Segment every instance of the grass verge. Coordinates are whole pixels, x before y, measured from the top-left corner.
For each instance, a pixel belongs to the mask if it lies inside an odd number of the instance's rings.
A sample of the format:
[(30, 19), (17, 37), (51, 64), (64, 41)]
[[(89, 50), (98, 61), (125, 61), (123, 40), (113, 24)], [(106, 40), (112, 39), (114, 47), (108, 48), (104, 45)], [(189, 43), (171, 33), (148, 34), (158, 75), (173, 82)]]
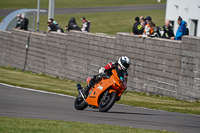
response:
[[(166, 0), (161, 0), (160, 4), (159, 2), (158, 4), (157, 0), (55, 0), (55, 8), (66, 8), (83, 7), (93, 7), (110, 6), (119, 6), (136, 5), (146, 5), (161, 4), (165, 4), (166, 2)], [(37, 0), (1, 0), (0, 3), (0, 8), (3, 9), (14, 8), (12, 9), (19, 8), (37, 8)], [(48, 8), (49, 0), (41, 0), (40, 3), (41, 8)]]
[(5, 18), (0, 16), (0, 22)]
[[(90, 32), (95, 33), (101, 33), (114, 34), (114, 35), (118, 32), (127, 32), (131, 33), (132, 32), (132, 28), (135, 21), (136, 20), (134, 20), (136, 16), (151, 16), (153, 21), (157, 26), (161, 26), (161, 28), (164, 24), (165, 16), (165, 10), (149, 10), (145, 11), (134, 11), (114, 12), (94, 13), (89, 13), (69, 14), (59, 14), (55, 15), (55, 19), (64, 30), (64, 27), (68, 25), (68, 22), (72, 16), (76, 18), (77, 25), (78, 24), (80, 28), (82, 25), (81, 17), (85, 16), (87, 20), (91, 21), (91, 28)], [(41, 15), (40, 20), (40, 30), (46, 31), (47, 29), (47, 24), (46, 24), (48, 17), (47, 15)]]
[(63, 132), (72, 133), (119, 133), (171, 133), (173, 132), (154, 130), (144, 129), (140, 129), (129, 127), (123, 127), (106, 125), (98, 124), (94, 124), (75, 122), (71, 122), (56, 120), (46, 120), (34, 119), (22, 118), (2, 117), (0, 115), (0, 132), (3, 133), (34, 133), (32, 132), (53, 133)]
[[(165, 10), (147, 10), (143, 11), (130, 11), (116, 12), (112, 12), (92, 13), (88, 13), (68, 14), (55, 14), (55, 15), (54, 19), (58, 22), (60, 26), (64, 29), (65, 26), (67, 26), (69, 21), (71, 17), (75, 17), (76, 19), (76, 21), (79, 27), (83, 26), (82, 25), (81, 17), (85, 16), (87, 20), (91, 21), (91, 28), (90, 32), (93, 33), (105, 33), (114, 35), (118, 32), (127, 32), (131, 33), (132, 32), (132, 28), (135, 21), (135, 17), (138, 16), (142, 16), (146, 17), (147, 16), (151, 16), (153, 21), (156, 25), (161, 27), (164, 25), (165, 15)], [(48, 15), (40, 15), (40, 24), (39, 29), (43, 31), (47, 31), (47, 25)], [(2, 21), (4, 17), (0, 17), (0, 21)]]
[[(37, 74), (30, 72), (22, 72), (21, 70), (17, 70), (12, 68), (2, 67), (0, 67), (0, 82), (17, 86), (30, 88), (47, 91), (70, 95), (75, 96), (77, 96), (78, 92), (77, 93), (76, 86), (77, 82), (63, 79), (56, 78), (44, 75), (45, 74)], [(180, 100), (167, 97), (155, 96), (150, 96), (146, 95), (143, 93), (139, 93), (127, 92), (127, 94), (122, 95), (122, 96), (121, 100), (117, 103), (123, 104), (153, 109), (164, 110), (174, 112), (178, 112), (183, 113), (200, 115), (200, 101), (195, 102), (191, 102), (181, 101)], [(84, 82), (83, 86), (87, 85)]]

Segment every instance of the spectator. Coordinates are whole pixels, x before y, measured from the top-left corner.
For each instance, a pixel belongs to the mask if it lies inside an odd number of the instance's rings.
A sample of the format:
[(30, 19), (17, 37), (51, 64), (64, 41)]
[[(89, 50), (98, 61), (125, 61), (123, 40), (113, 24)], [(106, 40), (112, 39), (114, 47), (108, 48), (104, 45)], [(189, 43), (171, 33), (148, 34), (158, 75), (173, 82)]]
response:
[(53, 20), (55, 19), (51, 18), (47, 20), (49, 21), (47, 22), (50, 22), (52, 26), (53, 24), (55, 29), (56, 25), (53, 23), (55, 22), (57, 22)]
[(74, 17), (73, 17), (71, 18), (70, 18), (67, 29), (68, 31), (73, 30), (81, 31), (81, 27), (80, 29), (76, 22)]
[(143, 34), (143, 30), (142, 26), (141, 26), (139, 21), (139, 17), (135, 17), (135, 22), (132, 29), (133, 31), (132, 35), (133, 34), (138, 35), (139, 34)]
[(148, 36), (150, 37), (158, 37), (159, 39), (160, 35), (160, 27), (156, 27), (155, 23), (151, 22), (150, 25), (151, 29), (152, 27), (153, 33)]
[(145, 22), (142, 22), (140, 23), (144, 31), (145, 26), (146, 26)]
[(179, 16), (177, 23), (179, 24), (179, 26), (176, 33), (175, 40), (181, 40), (182, 38), (182, 36), (186, 35), (186, 25), (185, 27), (186, 22), (181, 20), (183, 19)]
[(186, 35), (189, 35), (189, 29), (187, 27), (187, 23), (185, 24), (186, 28)]
[(153, 30), (150, 26), (150, 23), (152, 23), (152, 20), (150, 16), (147, 16), (145, 19), (146, 23), (147, 23), (145, 27), (144, 32), (147, 36), (151, 34), (153, 34)]
[(165, 20), (165, 24), (161, 29), (160, 34), (161, 32), (161, 38), (165, 38), (174, 40), (175, 38), (175, 36), (173, 32), (172, 26), (170, 26), (170, 21), (169, 20)]
[(29, 22), (27, 18), (26, 19), (26, 14), (24, 13), (23, 12), (21, 16), (22, 20), (21, 24), (20, 29), (24, 30), (28, 30), (28, 26)]
[(140, 16), (140, 23), (143, 22), (145, 22), (144, 16)]
[(65, 26), (65, 30), (69, 31), (68, 30), (68, 26)]
[(51, 22), (52, 25), (54, 20), (53, 18), (49, 18), (48, 21)]
[[(153, 37), (159, 37), (159, 27), (155, 27), (157, 26), (152, 22), (150, 22), (149, 25), (153, 31), (151, 34), (146, 34), (144, 33), (143, 35), (139, 35), (139, 37), (148, 37), (146, 36)], [(142, 27), (146, 27), (146, 26), (144, 22), (141, 23)]]
[(140, 37), (147, 37), (147, 35), (145, 35), (144, 30), (146, 25), (145, 22), (142, 22), (140, 23), (142, 28), (143, 28), (143, 34), (141, 35), (138, 36)]
[(49, 19), (48, 20), (47, 25), (48, 27), (47, 32), (50, 33), (52, 31), (57, 31), (57, 29), (56, 24), (55, 26), (53, 22), (54, 20), (55, 19), (51, 18)]
[(90, 28), (90, 22), (85, 19), (87, 18), (83, 17), (80, 19), (84, 22), (83, 23), (81, 30), (83, 32), (89, 32)]
[(55, 21), (53, 21), (53, 23), (57, 28), (57, 32), (62, 33), (64, 33), (63, 29), (61, 28), (59, 24)]
[[(52, 29), (57, 29), (57, 27), (54, 23), (54, 19), (52, 18), (50, 18), (49, 20), (48, 18), (48, 22), (52, 23), (50, 24), (54, 26), (51, 26), (54, 28)], [(57, 23), (56, 20), (55, 22)]]
[(47, 24), (48, 28), (47, 32), (50, 33), (52, 31), (56, 31), (57, 33), (57, 27), (54, 25), (50, 23), (52, 22), (48, 21)]
[(17, 23), (15, 28), (16, 28), (20, 29), (21, 25), (21, 24), (23, 21), (23, 19), (22, 19), (20, 14), (18, 14), (17, 17)]
[(151, 16), (147, 16), (145, 19), (146, 23), (148, 23), (152, 22)]

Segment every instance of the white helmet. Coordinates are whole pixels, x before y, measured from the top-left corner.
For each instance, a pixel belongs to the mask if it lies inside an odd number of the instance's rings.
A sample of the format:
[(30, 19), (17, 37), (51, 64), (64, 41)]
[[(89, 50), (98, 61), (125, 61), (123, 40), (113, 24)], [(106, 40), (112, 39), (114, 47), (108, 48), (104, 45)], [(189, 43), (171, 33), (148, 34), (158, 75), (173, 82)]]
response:
[(130, 64), (130, 59), (126, 56), (122, 56), (118, 59), (118, 63), (122, 69), (123, 70), (127, 70), (129, 68)]

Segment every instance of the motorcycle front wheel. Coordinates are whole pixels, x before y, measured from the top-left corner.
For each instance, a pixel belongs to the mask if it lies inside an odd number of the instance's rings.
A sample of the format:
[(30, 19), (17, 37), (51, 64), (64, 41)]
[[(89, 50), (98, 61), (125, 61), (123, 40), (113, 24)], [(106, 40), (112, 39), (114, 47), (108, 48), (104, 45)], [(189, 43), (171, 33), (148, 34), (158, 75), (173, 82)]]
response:
[(116, 100), (117, 96), (117, 93), (113, 92), (108, 94), (107, 95), (103, 101), (103, 97), (100, 101), (99, 104), (99, 111), (103, 112), (107, 112), (114, 104)]
[(80, 93), (76, 98), (74, 103), (74, 107), (78, 110), (84, 110), (88, 105), (81, 96)]

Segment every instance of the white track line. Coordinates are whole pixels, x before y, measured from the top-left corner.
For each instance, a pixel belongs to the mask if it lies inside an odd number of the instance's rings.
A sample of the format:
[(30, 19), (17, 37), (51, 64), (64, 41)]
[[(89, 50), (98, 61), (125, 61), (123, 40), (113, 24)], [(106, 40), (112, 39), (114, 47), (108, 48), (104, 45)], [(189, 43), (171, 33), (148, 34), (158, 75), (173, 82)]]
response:
[(2, 85), (15, 88), (26, 90), (37, 92), (49, 94), (52, 94), (61, 96), (65, 97), (76, 98), (76, 97), (68, 95), (62, 94), (51, 92), (44, 91), (27, 88), (24, 88), (16, 86), (6, 84), (2, 83), (0, 83), (0, 85)]

